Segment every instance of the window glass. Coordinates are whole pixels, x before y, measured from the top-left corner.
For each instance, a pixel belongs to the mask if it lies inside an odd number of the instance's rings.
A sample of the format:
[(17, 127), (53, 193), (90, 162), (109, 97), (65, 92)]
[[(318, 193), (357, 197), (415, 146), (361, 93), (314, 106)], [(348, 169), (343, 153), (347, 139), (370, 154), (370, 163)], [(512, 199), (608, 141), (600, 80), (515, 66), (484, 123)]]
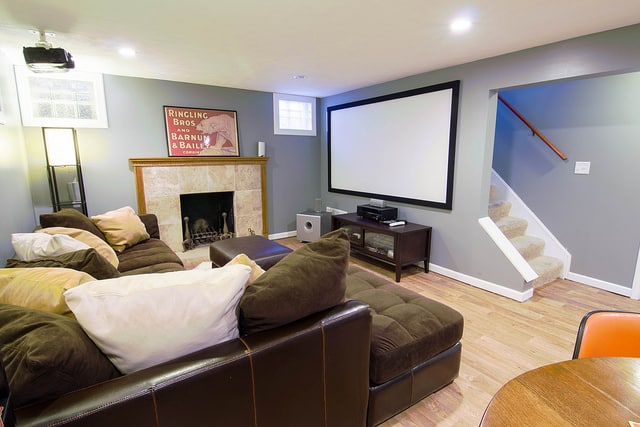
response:
[(289, 135), (301, 135), (316, 136), (316, 126), (315, 109), (316, 102), (315, 98), (309, 97), (279, 94), (274, 94), (274, 134)]

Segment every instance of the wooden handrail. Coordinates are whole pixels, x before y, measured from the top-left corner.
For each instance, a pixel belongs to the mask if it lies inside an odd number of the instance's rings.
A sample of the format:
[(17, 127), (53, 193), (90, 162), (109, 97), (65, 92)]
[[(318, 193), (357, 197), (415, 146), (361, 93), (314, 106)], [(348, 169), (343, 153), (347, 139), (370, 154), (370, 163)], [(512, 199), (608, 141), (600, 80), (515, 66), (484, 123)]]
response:
[(498, 93), (498, 99), (518, 117), (526, 126), (530, 128), (532, 132), (536, 135), (563, 160), (567, 160), (567, 156), (560, 150), (547, 138), (532, 124), (514, 107), (508, 102)]

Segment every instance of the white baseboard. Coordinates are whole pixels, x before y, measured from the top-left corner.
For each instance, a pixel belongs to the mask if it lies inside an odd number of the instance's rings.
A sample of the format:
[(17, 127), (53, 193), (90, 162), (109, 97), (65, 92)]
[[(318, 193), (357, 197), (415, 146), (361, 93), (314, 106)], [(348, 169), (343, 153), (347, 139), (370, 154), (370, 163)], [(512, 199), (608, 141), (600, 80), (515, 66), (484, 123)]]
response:
[(509, 298), (519, 302), (524, 302), (533, 296), (533, 288), (523, 291), (516, 291), (512, 289), (468, 275), (458, 272), (430, 263), (429, 266), (430, 271), (443, 275), (481, 289)]
[(290, 231), (279, 233), (271, 234), (267, 235), (270, 240), (274, 240), (292, 237), (296, 237), (297, 235), (297, 231), (293, 230), (295, 231)]
[(632, 289), (627, 287), (605, 281), (587, 276), (575, 273), (569, 272), (566, 279), (581, 283), (600, 289), (621, 295), (631, 297)]

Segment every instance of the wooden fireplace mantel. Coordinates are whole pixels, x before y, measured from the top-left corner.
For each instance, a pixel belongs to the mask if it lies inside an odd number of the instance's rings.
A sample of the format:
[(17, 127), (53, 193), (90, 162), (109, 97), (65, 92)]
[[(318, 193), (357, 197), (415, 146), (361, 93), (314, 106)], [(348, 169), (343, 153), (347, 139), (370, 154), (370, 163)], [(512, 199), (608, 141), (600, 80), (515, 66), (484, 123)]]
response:
[(244, 164), (257, 164), (266, 165), (268, 157), (209, 157), (203, 156), (201, 157), (195, 156), (193, 157), (163, 157), (141, 158), (130, 158), (129, 161), (134, 168), (141, 167), (183, 166), (208, 165), (221, 165)]
[(138, 212), (141, 214), (149, 213), (147, 211), (143, 173), (143, 168), (180, 167), (213, 166), (221, 166), (260, 165), (262, 202), (262, 213), (263, 233), (267, 234), (267, 207), (266, 184), (266, 164), (269, 157), (203, 157), (162, 157), (140, 158), (130, 158), (129, 161), (134, 173), (135, 178)]

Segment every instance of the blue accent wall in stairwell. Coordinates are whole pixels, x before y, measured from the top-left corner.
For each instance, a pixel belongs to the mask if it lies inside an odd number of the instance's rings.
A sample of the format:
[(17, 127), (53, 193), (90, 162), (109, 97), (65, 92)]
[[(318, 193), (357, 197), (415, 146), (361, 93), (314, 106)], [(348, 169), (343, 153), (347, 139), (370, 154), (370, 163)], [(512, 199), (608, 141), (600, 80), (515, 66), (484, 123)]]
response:
[[(640, 240), (640, 195), (636, 189), (640, 178), (640, 114), (640, 72), (573, 80), (499, 92), (549, 139), (569, 157), (564, 162), (502, 105), (498, 105), (493, 161), (493, 167), (518, 194), (572, 254), (571, 272), (630, 288), (633, 280)], [(575, 161), (591, 163), (589, 175), (574, 174)]]

